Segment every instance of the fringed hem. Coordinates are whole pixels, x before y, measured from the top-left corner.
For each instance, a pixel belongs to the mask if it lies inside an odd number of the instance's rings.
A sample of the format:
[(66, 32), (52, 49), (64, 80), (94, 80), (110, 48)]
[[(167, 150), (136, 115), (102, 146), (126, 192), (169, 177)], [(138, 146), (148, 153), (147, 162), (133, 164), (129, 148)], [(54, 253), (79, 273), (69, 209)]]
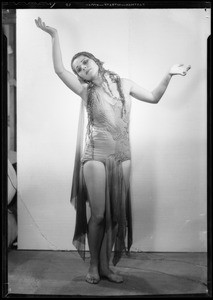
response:
[[(103, 163), (105, 167), (106, 175), (106, 183), (105, 198), (106, 202), (105, 211), (105, 233), (107, 237), (107, 252), (110, 258), (112, 250), (112, 231), (115, 235), (114, 250), (113, 265), (116, 265), (119, 261), (123, 253), (128, 253), (132, 244), (132, 219), (131, 208), (130, 189), (126, 190), (125, 183), (123, 178), (122, 163), (108, 157)], [(82, 164), (78, 171), (74, 176), (78, 176), (78, 178), (73, 178), (73, 182), (78, 182), (77, 189), (72, 188), (71, 202), (74, 206), (76, 210), (76, 223), (73, 241), (73, 244), (84, 261), (85, 259), (85, 247), (88, 227), (87, 227), (86, 204), (88, 200), (88, 195), (83, 173), (83, 164)]]

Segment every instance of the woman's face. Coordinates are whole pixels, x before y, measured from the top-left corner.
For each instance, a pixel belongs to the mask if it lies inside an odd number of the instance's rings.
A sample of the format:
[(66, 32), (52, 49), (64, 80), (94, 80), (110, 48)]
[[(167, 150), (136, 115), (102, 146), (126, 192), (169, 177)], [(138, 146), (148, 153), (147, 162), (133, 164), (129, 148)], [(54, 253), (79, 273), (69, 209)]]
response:
[(83, 79), (90, 81), (94, 80), (98, 75), (99, 68), (95, 61), (87, 57), (87, 56), (82, 55), (78, 57), (73, 61), (73, 67), (76, 71), (79, 76)]

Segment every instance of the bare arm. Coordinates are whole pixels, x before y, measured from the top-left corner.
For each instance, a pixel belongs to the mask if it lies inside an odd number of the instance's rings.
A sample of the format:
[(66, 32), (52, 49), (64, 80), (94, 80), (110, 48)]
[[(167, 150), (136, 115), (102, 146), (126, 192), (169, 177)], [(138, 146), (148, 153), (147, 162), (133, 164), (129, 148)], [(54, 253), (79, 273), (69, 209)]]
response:
[(35, 22), (37, 26), (38, 27), (44, 31), (48, 33), (49, 33), (52, 38), (52, 54), (53, 64), (55, 72), (64, 83), (75, 93), (80, 96), (81, 96), (84, 90), (83, 86), (82, 85), (79, 81), (76, 76), (67, 70), (65, 68), (63, 64), (60, 46), (58, 33), (56, 29), (49, 26), (46, 26), (44, 22), (39, 18), (35, 21)]
[(186, 67), (182, 65), (174, 65), (170, 70), (164, 77), (158, 85), (153, 91), (149, 91), (143, 88), (134, 82), (130, 80), (130, 95), (139, 100), (151, 103), (158, 103), (165, 92), (173, 75), (180, 75), (184, 76), (188, 73), (186, 72), (192, 67), (190, 66)]

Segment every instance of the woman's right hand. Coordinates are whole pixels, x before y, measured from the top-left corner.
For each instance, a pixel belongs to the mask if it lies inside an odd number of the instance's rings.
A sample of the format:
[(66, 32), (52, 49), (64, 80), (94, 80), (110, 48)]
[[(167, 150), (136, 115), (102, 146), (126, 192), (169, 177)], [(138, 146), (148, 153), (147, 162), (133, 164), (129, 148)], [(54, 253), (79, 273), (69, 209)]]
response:
[(38, 17), (37, 21), (35, 18), (35, 22), (37, 26), (37, 27), (50, 34), (52, 36), (50, 37), (54, 37), (57, 33), (57, 30), (55, 28), (48, 26), (47, 27), (44, 21), (43, 23), (40, 17)]

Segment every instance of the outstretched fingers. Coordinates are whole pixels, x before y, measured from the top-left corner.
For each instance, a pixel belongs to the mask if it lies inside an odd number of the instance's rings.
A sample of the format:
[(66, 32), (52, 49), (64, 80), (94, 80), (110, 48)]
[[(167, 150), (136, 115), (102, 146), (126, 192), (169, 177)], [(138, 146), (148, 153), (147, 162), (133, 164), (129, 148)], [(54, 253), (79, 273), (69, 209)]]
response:
[(182, 74), (184, 77), (191, 68), (191, 65), (187, 65), (189, 66), (185, 67), (185, 70), (183, 70)]
[(35, 19), (35, 24), (36, 22), (37, 27), (41, 28), (41, 19), (38, 17), (39, 18)]
[(35, 22), (37, 26), (38, 27), (44, 30), (46, 26), (44, 21), (43, 23), (40, 17), (37, 18), (39, 19), (35, 19)]
[(188, 65), (186, 69), (186, 71), (190, 70), (191, 69), (191, 65)]
[(36, 20), (35, 18), (35, 23), (37, 26), (38, 27), (39, 27), (38, 22), (37, 18)]
[(37, 21), (38, 26), (41, 26), (41, 18), (39, 17), (38, 16)]

